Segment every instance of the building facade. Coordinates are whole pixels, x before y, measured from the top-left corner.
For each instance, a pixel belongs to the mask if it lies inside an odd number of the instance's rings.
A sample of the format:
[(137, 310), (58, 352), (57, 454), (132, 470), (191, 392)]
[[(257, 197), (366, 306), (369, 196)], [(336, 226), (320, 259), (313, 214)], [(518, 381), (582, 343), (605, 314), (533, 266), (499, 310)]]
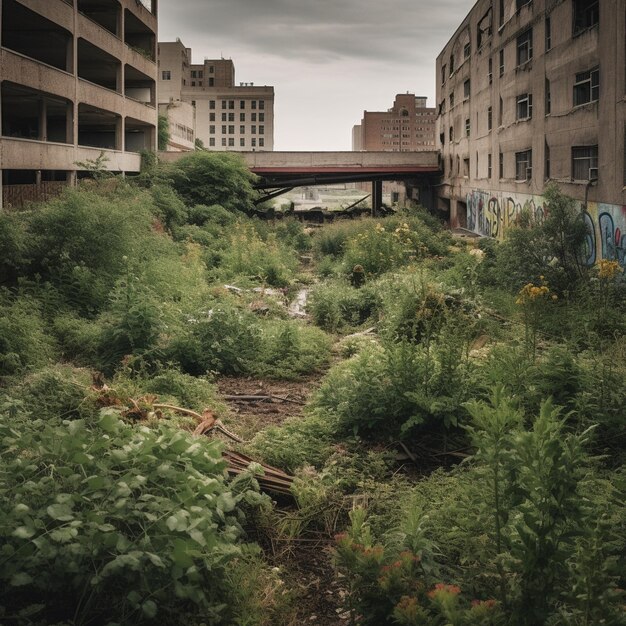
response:
[(196, 136), (207, 149), (221, 151), (243, 151), (274, 150), (274, 88), (270, 86), (256, 86), (252, 83), (235, 84), (235, 68), (231, 59), (205, 60), (203, 64), (192, 64), (191, 49), (185, 48), (181, 41), (174, 42), (159, 42), (159, 103), (166, 105), (178, 101), (191, 103), (195, 109)]
[(544, 213), (542, 194), (548, 182), (556, 182), (563, 191), (580, 202), (590, 232), (588, 244), (589, 263), (601, 257), (624, 258), (626, 240), (620, 235), (626, 231), (626, 165), (624, 161), (626, 138), (625, 24), (626, 10), (622, 0), (478, 0), (436, 60), (438, 117), (437, 132), (443, 178), (439, 191), (439, 208), (449, 214), (451, 225), (465, 227), (482, 234), (500, 237), (523, 209), (531, 210), (540, 220)]
[(156, 83), (157, 0), (1, 0), (0, 35), (1, 120), (0, 163), (5, 205), (20, 205), (24, 199), (39, 199), (86, 173), (84, 163), (103, 157), (100, 161), (106, 169), (118, 172), (139, 172), (141, 159), (139, 151), (156, 149), (157, 110)]
[(356, 151), (362, 150), (369, 151), (417, 151), (426, 149), (431, 150), (435, 148), (435, 136), (437, 112), (436, 108), (427, 108), (426, 98), (407, 93), (396, 95), (393, 107), (384, 112), (376, 112), (364, 111), (361, 123), (353, 127), (352, 149)]

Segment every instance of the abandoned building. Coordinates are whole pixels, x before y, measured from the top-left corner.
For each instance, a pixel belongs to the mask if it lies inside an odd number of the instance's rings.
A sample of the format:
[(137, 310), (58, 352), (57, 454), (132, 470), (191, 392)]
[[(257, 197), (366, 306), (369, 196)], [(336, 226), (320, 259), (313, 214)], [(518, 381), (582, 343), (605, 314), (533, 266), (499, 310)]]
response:
[[(195, 114), (195, 135), (209, 150), (224, 151), (272, 151), (274, 147), (274, 88), (270, 86), (259, 86), (252, 83), (236, 83), (234, 62), (229, 59), (207, 59), (201, 64), (192, 64), (192, 52), (179, 40), (173, 42), (159, 42), (159, 101), (161, 112), (167, 114), (170, 121), (170, 128), (176, 128), (170, 141), (170, 149), (181, 149), (180, 134), (185, 134), (185, 128), (180, 132), (176, 126), (185, 126), (189, 131), (192, 119), (185, 105), (193, 107)], [(187, 119), (186, 124), (180, 119)]]
[(623, 0), (478, 0), (437, 58), (436, 70), (438, 117), (436, 142), (441, 152), (442, 183), (439, 189), (439, 208), (449, 215), (450, 223), (499, 238), (523, 208), (541, 217), (543, 210), (542, 192), (550, 181), (556, 182), (564, 192), (579, 201), (589, 228), (589, 261), (602, 256), (624, 256), (626, 223), (626, 166), (623, 155), (626, 141), (625, 11)]
[(157, 0), (1, 0), (0, 32), (1, 124), (0, 157), (4, 205), (19, 206), (28, 200), (46, 198), (61, 187), (86, 174), (89, 167), (103, 155), (99, 162), (111, 171), (123, 173), (139, 172), (140, 166), (140, 151), (156, 149), (157, 103), (156, 98)]

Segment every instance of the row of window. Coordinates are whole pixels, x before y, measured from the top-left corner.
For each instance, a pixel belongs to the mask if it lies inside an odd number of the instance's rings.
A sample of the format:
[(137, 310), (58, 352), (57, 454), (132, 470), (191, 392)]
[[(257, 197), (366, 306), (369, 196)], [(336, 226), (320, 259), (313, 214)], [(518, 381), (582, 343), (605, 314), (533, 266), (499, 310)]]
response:
[[(266, 121), (265, 120), (265, 113), (251, 113), (250, 115), (252, 123), (257, 121), (262, 122)], [(235, 113), (227, 113), (223, 112), (221, 116), (221, 121), (226, 122), (235, 122)], [(240, 113), (239, 118), (239, 122), (246, 122), (246, 113)], [(213, 113), (209, 113), (209, 121), (216, 122), (216, 114), (212, 112)]]
[[(251, 109), (256, 110), (258, 105), (258, 109), (263, 110), (265, 109), (265, 100), (243, 100), (243, 99), (239, 101), (239, 108), (244, 110), (249, 102)], [(235, 109), (235, 100), (221, 100), (221, 108), (231, 110)], [(209, 109), (216, 109), (216, 100), (209, 100)]]
[[(235, 134), (235, 125), (221, 125), (221, 134)], [(265, 132), (265, 125), (258, 125), (258, 134), (263, 135)], [(216, 134), (216, 125), (209, 125), (209, 134)], [(250, 128), (250, 134), (257, 134), (257, 126), (253, 124)], [(239, 131), (240, 134), (246, 134), (246, 126), (240, 124)]]
[[(598, 145), (593, 146), (576, 146), (571, 148), (571, 180), (576, 181), (585, 181), (598, 180)], [(521, 182), (532, 180), (533, 161), (531, 149), (515, 153), (515, 180)], [(548, 180), (551, 176), (550, 149), (546, 142), (544, 154), (544, 179)], [(505, 163), (504, 154), (500, 151), (498, 167), (500, 180), (504, 178), (504, 167)], [(493, 175), (492, 168), (492, 155), (490, 152), (487, 156), (487, 178), (491, 179)], [(469, 158), (465, 157), (463, 161), (463, 176), (469, 177)], [(454, 173), (453, 159), (450, 155), (448, 173), (451, 177)], [(457, 155), (457, 174), (461, 175), (460, 166), (460, 159)], [(478, 152), (476, 158), (476, 174), (478, 177)]]
[[(573, 103), (575, 107), (599, 101), (600, 90), (599, 83), (599, 67), (576, 74), (573, 89)], [(525, 93), (516, 96), (516, 120), (519, 121), (531, 119), (533, 110), (533, 94)], [(546, 78), (544, 91), (545, 115), (551, 114), (551, 82)], [(490, 105), (487, 109), (487, 129), (492, 131), (493, 120), (492, 109)], [(499, 110), (499, 124), (502, 125), (503, 111), (503, 99), (500, 97)], [(454, 131), (451, 125), (449, 133), (450, 142), (454, 140)], [(466, 136), (470, 135), (469, 119), (466, 119)], [(454, 101), (453, 94), (450, 94), (450, 102), (452, 107)]]
[[(223, 137), (220, 144), (224, 147), (235, 147), (235, 139)], [(209, 147), (216, 147), (216, 140), (213, 136), (209, 140)], [(250, 147), (255, 148), (257, 147), (257, 138), (252, 138), (250, 143)], [(264, 138), (258, 138), (258, 147), (265, 147)], [(244, 138), (240, 138), (239, 143), (239, 147), (246, 147), (246, 142)]]
[[(572, 0), (573, 8), (573, 24), (572, 35), (575, 37), (586, 30), (599, 25), (599, 0)], [(517, 66), (522, 65), (532, 58), (532, 27), (517, 38)], [(545, 18), (544, 28), (545, 36), (545, 47), (547, 53), (552, 47), (552, 31), (551, 18), (548, 14)], [(445, 63), (441, 69), (441, 84), (445, 83), (447, 75), (452, 76), (456, 68), (454, 51), (449, 58), (449, 74)], [(483, 29), (479, 23), (477, 30), (477, 46), (481, 47), (485, 32), (491, 34), (490, 25)], [(463, 48), (463, 58), (468, 59), (471, 53), (471, 42), (466, 42)], [(524, 6), (530, 4), (533, 0), (515, 0), (517, 12)], [(500, 0), (500, 8), (499, 13), (500, 19), (499, 26), (504, 25), (504, 0)], [(504, 72), (504, 50), (500, 50), (499, 56), (500, 64), (500, 77)], [(490, 59), (490, 75), (492, 62)]]

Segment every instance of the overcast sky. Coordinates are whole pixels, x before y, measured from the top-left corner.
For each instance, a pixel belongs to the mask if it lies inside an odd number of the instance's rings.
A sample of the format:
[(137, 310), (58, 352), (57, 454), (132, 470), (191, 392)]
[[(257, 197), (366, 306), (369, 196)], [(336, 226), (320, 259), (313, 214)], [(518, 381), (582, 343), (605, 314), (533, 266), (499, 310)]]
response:
[(275, 150), (351, 150), (351, 127), (360, 121), (363, 111), (384, 111), (392, 106), (395, 94), (409, 92), (428, 97), (428, 106), (435, 106), (435, 59), (474, 3), (462, 0), (159, 0), (159, 40), (172, 41), (178, 37), (193, 50), (193, 63), (200, 63), (206, 58), (230, 58), (235, 62), (236, 81), (275, 86)]

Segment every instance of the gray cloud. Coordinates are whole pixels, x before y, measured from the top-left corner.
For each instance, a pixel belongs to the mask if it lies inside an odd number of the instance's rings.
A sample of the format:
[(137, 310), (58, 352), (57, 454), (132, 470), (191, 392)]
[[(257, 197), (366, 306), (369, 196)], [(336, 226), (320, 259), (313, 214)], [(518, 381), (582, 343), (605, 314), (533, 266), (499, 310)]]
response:
[(427, 96), (434, 107), (435, 59), (472, 5), (461, 0), (294, 0), (160, 0), (160, 39), (170, 41), (177, 37), (194, 50), (194, 61), (222, 56), (234, 59), (238, 80), (274, 85), (276, 90), (275, 149), (350, 149), (351, 126), (360, 121), (363, 110), (385, 110), (392, 105), (395, 94), (408, 91)]

